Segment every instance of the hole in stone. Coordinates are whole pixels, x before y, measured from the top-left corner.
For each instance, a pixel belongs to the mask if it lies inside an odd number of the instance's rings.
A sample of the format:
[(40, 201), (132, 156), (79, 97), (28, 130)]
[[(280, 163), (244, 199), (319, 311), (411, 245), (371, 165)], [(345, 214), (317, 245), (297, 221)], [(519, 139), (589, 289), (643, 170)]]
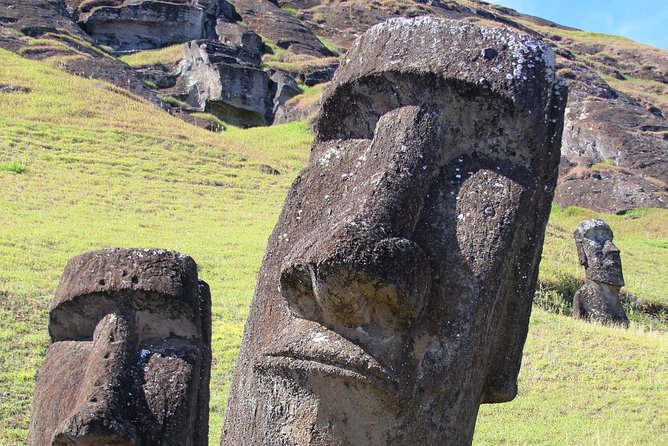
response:
[(96, 399), (98, 398), (94, 396), (92, 397), (91, 397), (89, 401), (93, 403), (95, 403), (99, 400)]
[(124, 277), (128, 275), (126, 274), (128, 274), (126, 270), (124, 270), (122, 272), (122, 276)]
[(107, 351), (103, 357), (104, 359), (108, 359), (110, 355), (109, 351), (108, 353)]
[(131, 278), (131, 282), (134, 284), (137, 284), (138, 282), (138, 277), (135, 275), (134, 274)]
[(104, 286), (106, 282), (105, 281), (104, 279), (100, 279), (98, 283), (99, 283), (100, 286)]

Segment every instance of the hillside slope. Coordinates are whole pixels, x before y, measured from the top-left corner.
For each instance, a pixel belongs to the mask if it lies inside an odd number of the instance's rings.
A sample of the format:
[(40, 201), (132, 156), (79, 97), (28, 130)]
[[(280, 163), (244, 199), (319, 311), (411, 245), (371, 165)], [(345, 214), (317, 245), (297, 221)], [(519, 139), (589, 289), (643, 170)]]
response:
[[(196, 1), (62, 0), (0, 0), (0, 46), (36, 60), (45, 60), (72, 73), (105, 80), (159, 104), (190, 122), (220, 131), (219, 119), (241, 126), (262, 125), (305, 118), (318, 107), (310, 87), (324, 85), (334, 74), (339, 59), (356, 37), (375, 24), (396, 16), (435, 15), (454, 19), (480, 21), (492, 26), (508, 26), (539, 35), (552, 44), (558, 55), (559, 74), (568, 79), (570, 95), (563, 138), (561, 175), (555, 202), (611, 212), (621, 212), (640, 207), (668, 208), (668, 65), (668, 52), (614, 36), (584, 32), (479, 0), (344, 0), (200, 0)], [(203, 118), (192, 114), (205, 111), (216, 116)]]
[[(304, 122), (261, 128), (212, 133), (189, 125), (109, 83), (70, 75), (43, 62), (32, 61), (0, 49), (0, 84), (16, 87), (0, 92), (0, 361), (0, 444), (11, 446), (25, 444), (35, 377), (48, 345), (47, 308), (67, 259), (79, 253), (110, 246), (168, 248), (187, 253), (199, 263), (199, 275), (211, 285), (213, 304), (213, 357), (210, 444), (217, 445), (224, 414), (231, 374), (266, 240), (277, 218), (289, 184), (306, 161), (311, 137)], [(632, 330), (625, 331), (585, 324), (535, 308), (520, 378), (520, 396), (512, 403), (482, 407), (475, 445), (603, 444), (608, 445), (668, 444), (668, 335), (665, 324), (651, 323), (660, 330), (647, 330), (648, 320), (632, 314)], [(668, 304), (668, 286), (664, 272), (668, 266), (668, 210), (650, 210), (615, 216), (575, 209), (554, 209), (549, 227), (540, 278), (552, 295), (568, 300), (568, 287), (582, 278), (570, 232), (577, 221), (597, 215), (610, 221), (621, 249), (629, 290), (641, 299)]]

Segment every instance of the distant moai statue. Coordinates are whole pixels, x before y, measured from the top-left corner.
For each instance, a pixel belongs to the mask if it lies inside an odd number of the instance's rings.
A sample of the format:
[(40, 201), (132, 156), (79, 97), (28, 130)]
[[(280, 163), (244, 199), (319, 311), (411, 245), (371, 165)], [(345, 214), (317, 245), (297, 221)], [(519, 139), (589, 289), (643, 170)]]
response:
[(555, 74), (554, 52), (537, 38), (504, 28), (485, 28), (472, 23), (429, 18), (392, 20), (374, 27), (354, 43), (324, 98), (316, 123), (310, 161), (292, 185), (265, 255), (235, 370), (221, 444), (226, 446), (349, 445), (470, 445), (480, 403), (512, 401), (517, 392), (517, 380), (535, 286), (541, 248), (557, 175), (567, 87)]
[(609, 225), (602, 220), (594, 219), (580, 223), (574, 233), (575, 240), (580, 264), (585, 267), (585, 283), (575, 294), (573, 302), (573, 316), (578, 319), (591, 320), (607, 324), (614, 324), (628, 326), (629, 321), (621, 303), (619, 299), (619, 292), (624, 283), (620, 253), (618, 248), (613, 244), (613, 233)]
[(208, 442), (211, 319), (209, 287), (205, 282), (198, 280), (195, 262), (190, 257), (170, 251), (135, 249), (107, 249), (76, 256), (68, 262), (49, 311), (49, 331), (51, 342), (44, 362), (38, 373), (28, 441), (28, 446), (75, 445), (133, 445), (206, 446)]

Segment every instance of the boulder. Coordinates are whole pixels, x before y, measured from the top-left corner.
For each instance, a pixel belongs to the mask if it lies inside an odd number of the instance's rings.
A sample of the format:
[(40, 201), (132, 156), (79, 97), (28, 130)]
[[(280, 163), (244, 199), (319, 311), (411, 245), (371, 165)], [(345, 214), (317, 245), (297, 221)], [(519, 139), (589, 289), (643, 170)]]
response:
[(176, 88), (188, 104), (195, 109), (209, 111), (228, 123), (239, 126), (257, 126), (271, 123), (273, 114), (275, 86), (268, 74), (260, 68), (260, 54), (249, 52), (243, 47), (208, 41), (193, 41), (186, 44), (185, 56), (179, 67), (179, 77)]
[(507, 402), (517, 396), (517, 379), (536, 282), (541, 248), (556, 180), (564, 109), (567, 98), (565, 83), (555, 75), (554, 52), (534, 37), (507, 30), (445, 19), (392, 20), (372, 28), (356, 41), (337, 72), (314, 125), (315, 137), (309, 162), (293, 184), (266, 250), (234, 374), (221, 445), (412, 444), (470, 445), (480, 402)]
[(170, 251), (134, 249), (107, 249), (78, 256), (68, 262), (49, 311), (49, 331), (51, 343), (37, 377), (29, 433), (28, 446), (39, 446), (57, 444), (103, 444), (208, 445), (209, 387), (211, 359), (211, 301), (207, 283), (198, 280), (195, 262), (190, 257)]
[(234, 23), (230, 23), (219, 21), (217, 24), (215, 29), (218, 40), (222, 43), (243, 49), (251, 54), (255, 54), (259, 57), (262, 53), (263, 44), (262, 39), (259, 35), (247, 28)]
[(628, 327), (629, 321), (619, 298), (620, 290), (624, 283), (620, 254), (619, 249), (613, 244), (613, 234), (609, 225), (602, 220), (594, 219), (580, 223), (574, 233), (578, 255), (580, 263), (585, 269), (585, 284), (576, 292), (573, 302), (573, 314), (575, 318)]
[(328, 65), (324, 67), (318, 67), (306, 70), (300, 77), (303, 79), (303, 83), (308, 86), (313, 86), (318, 84), (325, 83), (331, 81), (340, 63), (336, 62)]
[(273, 111), (275, 117), (279, 111), (286, 103), (289, 100), (295, 96), (301, 94), (302, 90), (294, 79), (286, 73), (278, 71), (271, 76), (271, 80), (276, 84), (276, 92), (274, 96), (274, 104)]

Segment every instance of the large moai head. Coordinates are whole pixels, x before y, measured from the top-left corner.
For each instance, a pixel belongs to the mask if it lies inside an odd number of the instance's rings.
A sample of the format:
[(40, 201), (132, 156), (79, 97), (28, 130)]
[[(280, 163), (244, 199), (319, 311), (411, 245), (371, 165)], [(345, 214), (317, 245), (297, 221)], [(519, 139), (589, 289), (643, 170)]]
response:
[(59, 445), (182, 445), (202, 446), (208, 444), (209, 384), (211, 359), (210, 344), (211, 333), (210, 296), (208, 285), (197, 277), (196, 265), (192, 258), (171, 251), (134, 249), (108, 249), (77, 256), (68, 262), (50, 308), (49, 331), (51, 343), (37, 378), (28, 443), (32, 446)]
[(580, 223), (574, 233), (575, 240), (580, 264), (585, 267), (585, 275), (586, 279), (596, 282), (621, 287), (624, 283), (620, 253), (619, 249), (613, 244), (613, 234), (609, 225), (601, 219), (592, 219)]
[(480, 402), (504, 402), (514, 398), (546, 224), (557, 176), (566, 87), (555, 75), (553, 51), (533, 37), (502, 28), (486, 28), (474, 24), (428, 18), (396, 19), (374, 27), (354, 43), (323, 99), (310, 160), (292, 186), (266, 252), (234, 376), (222, 445), (337, 445), (470, 444)]

